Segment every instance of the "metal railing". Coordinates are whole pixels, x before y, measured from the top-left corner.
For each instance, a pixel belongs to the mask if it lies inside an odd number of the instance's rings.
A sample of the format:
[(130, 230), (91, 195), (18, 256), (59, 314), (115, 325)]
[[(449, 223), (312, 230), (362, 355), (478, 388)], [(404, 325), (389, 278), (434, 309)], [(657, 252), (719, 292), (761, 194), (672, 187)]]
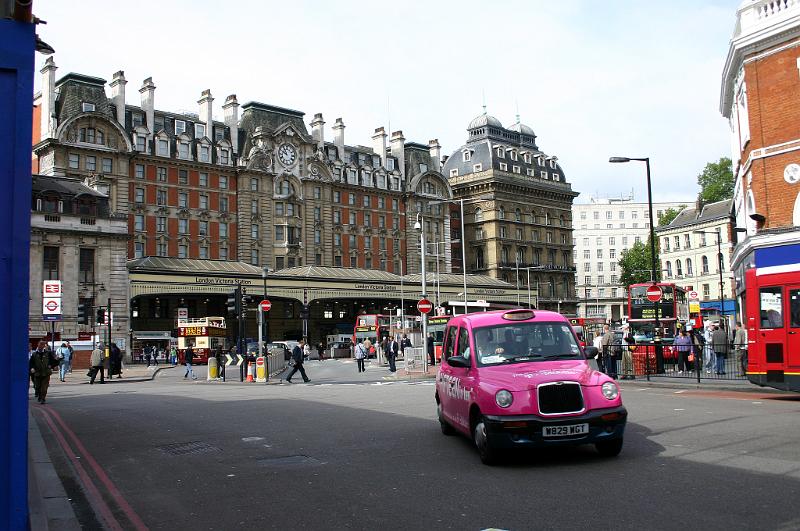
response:
[(687, 346), (664, 344), (658, 347), (651, 342), (604, 346), (600, 351), (596, 359), (599, 370), (617, 379), (656, 378), (682, 378), (695, 380), (699, 383), (703, 380), (746, 380), (747, 358), (747, 350), (728, 343), (722, 344), (704, 343)]

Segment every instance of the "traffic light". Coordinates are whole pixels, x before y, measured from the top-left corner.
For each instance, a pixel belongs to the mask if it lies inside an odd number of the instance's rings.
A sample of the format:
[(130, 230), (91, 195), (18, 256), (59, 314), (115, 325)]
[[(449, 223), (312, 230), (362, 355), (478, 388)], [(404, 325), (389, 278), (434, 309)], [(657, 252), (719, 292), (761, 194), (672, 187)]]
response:
[(96, 324), (104, 324), (105, 322), (105, 309), (103, 308), (98, 308), (96, 312)]
[(238, 288), (229, 292), (227, 300), (227, 309), (228, 313), (237, 313), (238, 302), (239, 288)]
[(84, 324), (84, 325), (88, 324), (88, 318), (86, 304), (80, 303), (77, 307), (77, 320), (78, 324)]
[(308, 304), (304, 304), (301, 309), (300, 312), (300, 318), (303, 319), (308, 319), (310, 316), (310, 307)]

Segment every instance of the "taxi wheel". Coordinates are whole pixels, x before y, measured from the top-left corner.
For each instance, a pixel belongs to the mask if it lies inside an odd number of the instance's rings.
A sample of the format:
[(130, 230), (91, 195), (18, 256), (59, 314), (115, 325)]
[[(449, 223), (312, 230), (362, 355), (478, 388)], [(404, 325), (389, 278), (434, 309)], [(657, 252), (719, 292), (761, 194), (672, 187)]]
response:
[(607, 457), (616, 457), (620, 453), (623, 446), (623, 438), (618, 438), (608, 441), (604, 441), (596, 443), (595, 444), (597, 450), (602, 456)]
[(473, 431), (473, 439), (482, 462), (487, 465), (494, 465), (497, 461), (497, 450), (491, 447), (487, 436), (484, 418), (482, 416), (475, 425)]
[(448, 423), (444, 420), (441, 409), (441, 404), (437, 404), (437, 410), (438, 418), (440, 425), (441, 433), (447, 436), (455, 435), (455, 429)]

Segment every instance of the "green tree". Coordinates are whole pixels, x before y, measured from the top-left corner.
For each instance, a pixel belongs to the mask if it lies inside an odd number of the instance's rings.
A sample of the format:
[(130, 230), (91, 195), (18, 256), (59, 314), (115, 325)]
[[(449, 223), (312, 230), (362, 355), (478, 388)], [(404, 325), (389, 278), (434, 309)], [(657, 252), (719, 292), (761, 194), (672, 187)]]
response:
[[(618, 262), (620, 269), (619, 283), (626, 287), (632, 284), (647, 282), (651, 281), (651, 250), (649, 242), (646, 244), (640, 241), (635, 243), (631, 248), (623, 251)], [(658, 247), (656, 247), (656, 280), (660, 279), (660, 264), (658, 256)]]
[(662, 226), (667, 225), (673, 221), (682, 210), (686, 208), (686, 205), (680, 205), (677, 209), (673, 208), (670, 208), (662, 212), (662, 213), (658, 218), (658, 226)]
[(722, 201), (733, 197), (734, 185), (734, 179), (731, 159), (724, 157), (715, 163), (708, 163), (705, 167), (701, 174), (698, 175), (698, 184), (701, 188), (700, 195), (700, 199), (707, 203)]

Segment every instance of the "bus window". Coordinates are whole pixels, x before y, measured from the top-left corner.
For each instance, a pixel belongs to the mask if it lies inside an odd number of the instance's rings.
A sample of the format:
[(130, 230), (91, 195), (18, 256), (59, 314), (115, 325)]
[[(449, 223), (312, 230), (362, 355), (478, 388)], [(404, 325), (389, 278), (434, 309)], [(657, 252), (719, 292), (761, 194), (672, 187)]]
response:
[(790, 325), (792, 328), (796, 328), (800, 327), (800, 289), (793, 289), (789, 291), (790, 307)]
[(761, 328), (768, 329), (783, 328), (783, 316), (782, 287), (766, 287), (760, 289), (760, 314)]

